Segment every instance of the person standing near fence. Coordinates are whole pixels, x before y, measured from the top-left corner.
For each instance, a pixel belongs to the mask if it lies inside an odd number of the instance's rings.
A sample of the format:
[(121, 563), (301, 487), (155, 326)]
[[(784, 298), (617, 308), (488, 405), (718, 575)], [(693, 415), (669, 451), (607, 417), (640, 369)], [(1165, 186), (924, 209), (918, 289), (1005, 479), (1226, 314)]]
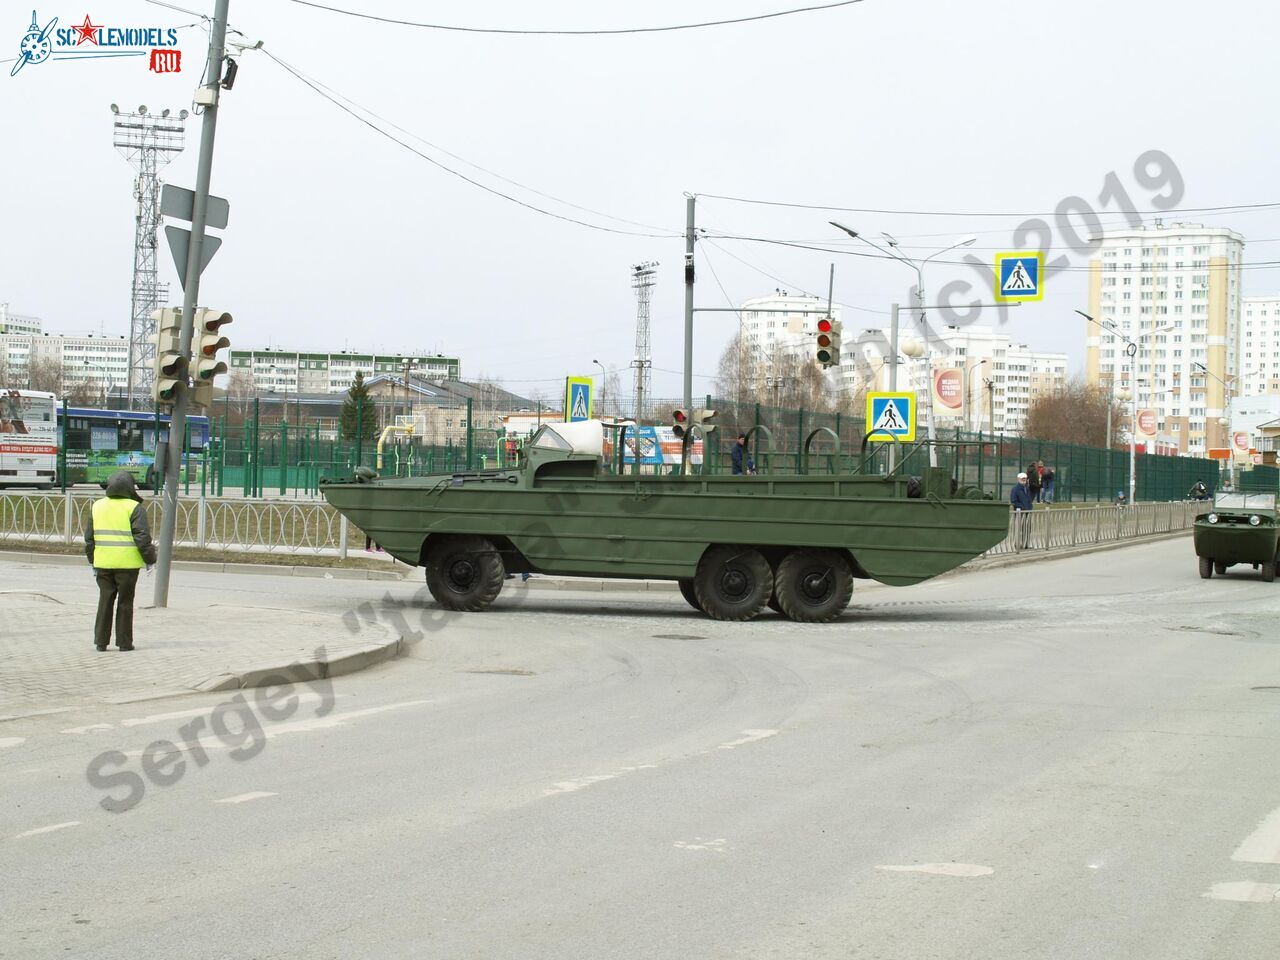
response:
[(1014, 514), (1013, 527), (1015, 549), (1025, 549), (1029, 543), (1031, 516), (1034, 506), (1027, 472), (1018, 473), (1017, 480), (1010, 492), (1010, 501)]
[(1052, 504), (1054, 496), (1055, 472), (1051, 465), (1045, 468), (1042, 477), (1042, 501), (1047, 504)]
[(85, 552), (99, 588), (99, 597), (94, 632), (94, 641), (97, 651), (105, 651), (111, 640), (113, 621), (117, 648), (122, 651), (134, 650), (133, 623), (134, 595), (140, 569), (145, 565), (149, 568), (156, 563), (156, 549), (151, 538), (147, 517), (133, 477), (127, 471), (119, 471), (109, 478), (105, 496), (94, 502), (85, 530)]
[(748, 454), (746, 447), (747, 441), (746, 433), (741, 433), (738, 437), (731, 454), (731, 471), (732, 475), (755, 474), (755, 464)]
[(1028, 488), (1032, 502), (1039, 501), (1041, 492), (1040, 481), (1040, 476), (1036, 462), (1032, 461), (1027, 467), (1025, 473), (1019, 474), (1020, 478), (1027, 477)]

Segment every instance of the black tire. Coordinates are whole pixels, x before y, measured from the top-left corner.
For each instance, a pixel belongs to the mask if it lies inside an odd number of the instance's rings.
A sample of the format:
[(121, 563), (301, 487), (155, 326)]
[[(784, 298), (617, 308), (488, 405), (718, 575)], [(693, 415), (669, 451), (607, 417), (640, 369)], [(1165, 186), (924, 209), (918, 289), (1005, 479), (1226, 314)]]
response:
[(827, 623), (833, 620), (845, 610), (851, 600), (853, 589), (853, 578), (849, 563), (840, 552), (827, 549), (799, 549), (788, 554), (779, 565), (775, 584), (776, 594), (783, 611), (790, 619), (801, 622)]
[(1210, 558), (1202, 557), (1198, 557), (1199, 574), (1202, 579), (1209, 579), (1213, 576), (1214, 564)]
[(1276, 578), (1276, 560), (1272, 559), (1261, 564), (1260, 573), (1261, 579), (1265, 582), (1274, 582)]
[(486, 537), (457, 535), (438, 538), (429, 550), (424, 564), (426, 583), (434, 599), (446, 609), (471, 612), (482, 610), (489, 606), (501, 591), (505, 575), (505, 569), (502, 559), (493, 545)]
[(678, 580), (678, 584), (680, 592), (689, 605), (699, 612), (704, 612), (698, 602), (694, 585), (694, 580), (690, 578), (683, 578)]
[(1214, 573), (1219, 576), (1224, 575), (1228, 566), (1226, 563), (1219, 561), (1214, 561)]
[(728, 621), (746, 621), (759, 614), (770, 598), (773, 590), (773, 576), (769, 563), (759, 551), (750, 547), (722, 545), (709, 547), (700, 560), (694, 580), (695, 593), (701, 610), (714, 619)]

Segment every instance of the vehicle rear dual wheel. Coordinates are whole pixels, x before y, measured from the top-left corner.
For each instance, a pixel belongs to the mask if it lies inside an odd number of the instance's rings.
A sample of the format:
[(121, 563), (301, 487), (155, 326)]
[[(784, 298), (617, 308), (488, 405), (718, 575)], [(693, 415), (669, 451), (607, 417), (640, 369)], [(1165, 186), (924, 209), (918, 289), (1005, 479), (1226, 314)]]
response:
[(1198, 564), (1199, 574), (1202, 579), (1209, 579), (1213, 576), (1214, 568), (1213, 562), (1210, 558), (1202, 557), (1198, 557)]
[(429, 548), (425, 562), (426, 583), (434, 599), (444, 607), (451, 610), (474, 612), (487, 608), (499, 594), (505, 578), (505, 566), (493, 543), (483, 536), (452, 535), (436, 539)]
[(779, 564), (775, 579), (775, 595), (782, 612), (792, 620), (801, 622), (824, 623), (832, 621), (844, 611), (851, 600), (853, 589), (853, 576), (849, 563), (841, 553), (827, 549), (798, 549), (788, 554)]
[(693, 582), (694, 591), (699, 607), (713, 619), (729, 621), (744, 621), (753, 618), (765, 607), (772, 594), (774, 583), (773, 572), (768, 562), (757, 549), (741, 546), (720, 545), (710, 547), (700, 560)]
[(1218, 561), (1214, 561), (1214, 573), (1219, 576), (1225, 575), (1226, 570), (1228, 565), (1224, 562)]

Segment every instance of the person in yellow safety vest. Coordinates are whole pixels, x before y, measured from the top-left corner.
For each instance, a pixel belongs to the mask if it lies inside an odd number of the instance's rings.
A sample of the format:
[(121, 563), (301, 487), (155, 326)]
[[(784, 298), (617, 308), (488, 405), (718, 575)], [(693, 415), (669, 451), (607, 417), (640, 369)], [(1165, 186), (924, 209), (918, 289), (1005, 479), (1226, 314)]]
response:
[(111, 638), (113, 615), (117, 648), (122, 651), (133, 651), (133, 600), (140, 569), (145, 565), (149, 569), (156, 561), (156, 549), (151, 538), (147, 517), (132, 474), (120, 470), (109, 478), (105, 497), (94, 502), (84, 535), (86, 555), (95, 575), (99, 590), (99, 599), (94, 631), (94, 640), (97, 651), (106, 651)]

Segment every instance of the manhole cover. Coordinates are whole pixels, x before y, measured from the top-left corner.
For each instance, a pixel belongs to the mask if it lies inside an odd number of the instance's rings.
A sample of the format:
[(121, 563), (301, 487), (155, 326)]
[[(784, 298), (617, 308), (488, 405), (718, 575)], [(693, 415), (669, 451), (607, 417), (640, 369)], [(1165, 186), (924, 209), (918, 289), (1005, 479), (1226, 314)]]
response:
[(531, 671), (520, 669), (479, 669), (475, 670), (468, 670), (463, 672), (475, 674), (505, 675), (512, 676), (532, 676), (536, 674)]
[(652, 635), (653, 639), (676, 640), (701, 640), (706, 639), (706, 637), (695, 635), (673, 634), (663, 634), (661, 635)]

